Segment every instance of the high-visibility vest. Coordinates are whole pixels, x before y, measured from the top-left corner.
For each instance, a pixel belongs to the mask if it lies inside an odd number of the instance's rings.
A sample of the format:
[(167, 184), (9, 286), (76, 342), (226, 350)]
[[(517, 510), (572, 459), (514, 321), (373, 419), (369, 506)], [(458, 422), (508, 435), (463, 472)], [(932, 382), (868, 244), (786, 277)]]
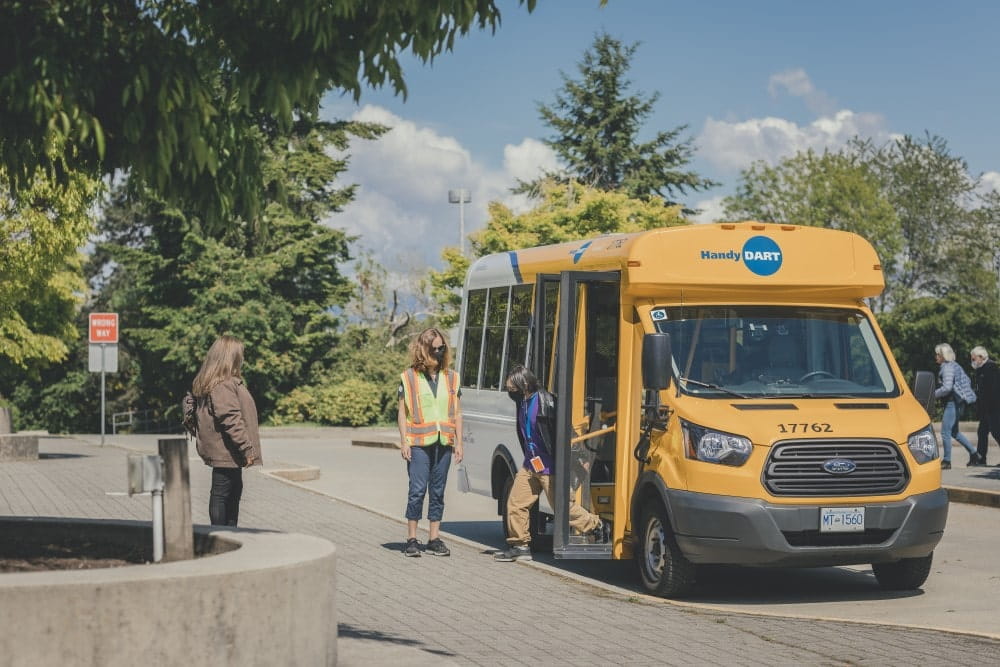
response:
[(455, 371), (449, 370), (442, 373), (444, 382), (439, 381), (437, 394), (432, 393), (428, 379), (422, 374), (409, 367), (401, 376), (404, 392), (404, 402), (407, 412), (407, 420), (405, 434), (406, 442), (412, 446), (425, 446), (433, 444), (439, 440), (446, 445), (454, 445), (456, 437), (456, 430), (458, 375)]

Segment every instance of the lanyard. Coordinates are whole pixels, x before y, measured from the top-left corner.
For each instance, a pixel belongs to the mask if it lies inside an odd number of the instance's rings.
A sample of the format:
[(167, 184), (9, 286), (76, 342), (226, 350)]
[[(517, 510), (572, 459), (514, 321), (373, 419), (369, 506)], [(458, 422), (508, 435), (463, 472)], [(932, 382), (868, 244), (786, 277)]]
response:
[(525, 426), (526, 438), (529, 443), (533, 444), (531, 433), (531, 410), (533, 405), (537, 405), (538, 397), (538, 393), (536, 392), (529, 401), (525, 402)]

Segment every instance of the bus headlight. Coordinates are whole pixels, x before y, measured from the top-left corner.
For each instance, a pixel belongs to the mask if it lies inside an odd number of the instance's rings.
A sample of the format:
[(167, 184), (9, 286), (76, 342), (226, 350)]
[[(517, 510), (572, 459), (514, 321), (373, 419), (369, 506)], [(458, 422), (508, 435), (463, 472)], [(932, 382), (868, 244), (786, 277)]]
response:
[(938, 458), (938, 445), (936, 436), (931, 426), (929, 425), (907, 437), (907, 444), (910, 451), (917, 463), (922, 464), (934, 460)]
[(702, 461), (732, 466), (741, 466), (747, 461), (752, 451), (752, 445), (749, 439), (744, 437), (713, 430), (681, 420), (687, 457)]

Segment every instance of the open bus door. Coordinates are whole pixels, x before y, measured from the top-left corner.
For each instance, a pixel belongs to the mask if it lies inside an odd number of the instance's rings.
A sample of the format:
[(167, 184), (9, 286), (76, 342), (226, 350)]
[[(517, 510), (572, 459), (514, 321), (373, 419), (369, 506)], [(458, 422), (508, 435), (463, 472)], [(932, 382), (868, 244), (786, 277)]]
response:
[(611, 520), (615, 454), (617, 446), (616, 419), (620, 298), (620, 272), (565, 272), (558, 275), (538, 276), (533, 324), (533, 360), (538, 377), (557, 398), (556, 446), (554, 487), (553, 552), (556, 558), (611, 558), (612, 544), (595, 544), (590, 536), (573, 534), (569, 526), (569, 512), (576, 503)]

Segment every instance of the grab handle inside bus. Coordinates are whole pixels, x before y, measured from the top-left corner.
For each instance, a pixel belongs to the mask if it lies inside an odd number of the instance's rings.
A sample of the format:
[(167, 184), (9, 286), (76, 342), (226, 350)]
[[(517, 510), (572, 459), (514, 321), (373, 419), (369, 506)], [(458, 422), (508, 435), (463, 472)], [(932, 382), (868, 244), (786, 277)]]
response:
[(666, 333), (651, 333), (644, 335), (642, 355), (642, 371), (643, 387), (648, 390), (659, 391), (669, 389), (672, 378), (672, 356), (670, 335)]

